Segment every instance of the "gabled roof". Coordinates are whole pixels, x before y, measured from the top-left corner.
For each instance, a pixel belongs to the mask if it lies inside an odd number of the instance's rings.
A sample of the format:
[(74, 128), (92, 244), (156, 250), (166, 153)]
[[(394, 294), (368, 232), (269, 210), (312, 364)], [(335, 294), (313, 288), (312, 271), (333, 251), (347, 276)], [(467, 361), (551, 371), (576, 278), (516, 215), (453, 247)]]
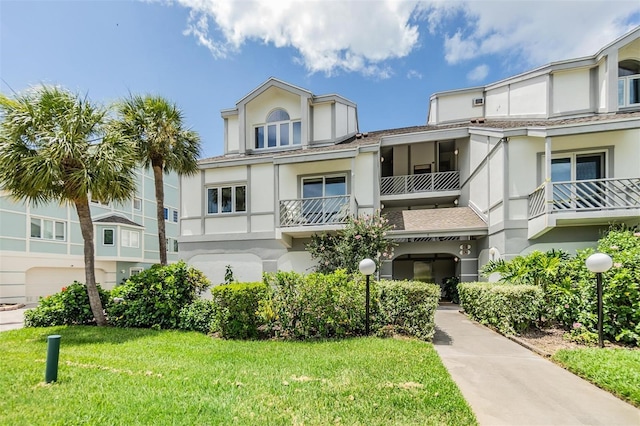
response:
[(124, 217), (119, 215), (114, 214), (107, 216), (94, 220), (93, 223), (97, 223), (106, 224), (106, 223), (113, 224), (118, 224), (138, 227), (143, 228), (143, 226)]
[(254, 99), (267, 90), (272, 87), (276, 87), (289, 92), (294, 93), (300, 96), (309, 98), (313, 96), (311, 92), (307, 90), (283, 81), (275, 78), (271, 77), (263, 83), (241, 99), (235, 104), (238, 106), (245, 104)]

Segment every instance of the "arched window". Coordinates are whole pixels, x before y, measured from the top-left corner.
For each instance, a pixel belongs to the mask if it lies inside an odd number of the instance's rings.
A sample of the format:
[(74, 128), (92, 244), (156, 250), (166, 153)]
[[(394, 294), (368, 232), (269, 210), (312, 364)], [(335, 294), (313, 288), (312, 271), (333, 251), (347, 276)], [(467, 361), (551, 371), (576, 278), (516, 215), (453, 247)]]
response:
[(254, 131), (255, 139), (255, 148), (259, 149), (281, 147), (287, 147), (293, 145), (301, 145), (301, 121), (291, 120), (288, 112), (280, 107), (271, 111), (266, 118), (266, 124), (256, 126)]
[(626, 59), (618, 63), (618, 103), (619, 107), (623, 107), (636, 106), (640, 105), (640, 62), (632, 59)]

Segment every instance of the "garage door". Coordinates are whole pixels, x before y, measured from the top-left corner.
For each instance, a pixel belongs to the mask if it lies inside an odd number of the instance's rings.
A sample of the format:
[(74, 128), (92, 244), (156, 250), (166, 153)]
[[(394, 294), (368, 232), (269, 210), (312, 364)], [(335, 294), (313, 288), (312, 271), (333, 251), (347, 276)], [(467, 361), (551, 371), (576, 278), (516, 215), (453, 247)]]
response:
[[(37, 302), (39, 298), (59, 292), (63, 286), (67, 286), (75, 281), (85, 283), (85, 272), (84, 268), (60, 268), (41, 267), (29, 269), (26, 273), (26, 294), (27, 302)], [(96, 282), (101, 283), (106, 281), (106, 272), (101, 269), (95, 269), (96, 278)]]

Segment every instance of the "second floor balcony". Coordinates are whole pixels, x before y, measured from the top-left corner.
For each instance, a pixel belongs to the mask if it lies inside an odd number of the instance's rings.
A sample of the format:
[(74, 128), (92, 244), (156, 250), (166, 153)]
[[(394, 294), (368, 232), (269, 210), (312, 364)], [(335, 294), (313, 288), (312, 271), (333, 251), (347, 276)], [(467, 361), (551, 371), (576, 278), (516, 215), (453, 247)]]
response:
[(280, 214), (279, 227), (291, 227), (327, 225), (344, 224), (351, 213), (351, 195), (344, 195), (342, 196), (337, 196), (283, 200), (279, 203)]
[(381, 200), (387, 203), (395, 201), (399, 201), (415, 199), (436, 199), (457, 198), (460, 194), (460, 171), (447, 171), (443, 172), (382, 177), (380, 185), (380, 192)]
[(623, 222), (627, 219), (637, 219), (640, 215), (640, 177), (636, 178), (618, 178), (596, 179), (546, 183), (537, 188), (529, 197), (528, 215), (529, 219), (529, 238), (534, 238), (556, 226), (568, 226), (588, 224), (599, 225), (605, 225), (617, 221)]

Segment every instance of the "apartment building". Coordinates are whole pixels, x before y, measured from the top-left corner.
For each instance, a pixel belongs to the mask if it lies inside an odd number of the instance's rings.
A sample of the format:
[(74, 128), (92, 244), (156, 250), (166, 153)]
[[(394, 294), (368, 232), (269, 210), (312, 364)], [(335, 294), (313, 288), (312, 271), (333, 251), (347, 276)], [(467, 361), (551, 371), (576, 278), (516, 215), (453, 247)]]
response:
[[(0, 303), (28, 303), (37, 302), (39, 298), (55, 293), (75, 280), (85, 282), (84, 255), (84, 244), (75, 208), (71, 206), (52, 204), (35, 206), (25, 203), (13, 201), (6, 192), (0, 192)], [(159, 261), (155, 194), (152, 170), (140, 170), (136, 174), (137, 188), (135, 196), (128, 202), (120, 204), (103, 204), (96, 200), (91, 200), (91, 211), (94, 224), (94, 233), (96, 281), (104, 288), (110, 288), (131, 276)], [(169, 262), (178, 260), (179, 211), (178, 178), (176, 174), (165, 175), (165, 207), (166, 233), (168, 240), (168, 258)]]
[(464, 281), (480, 280), (479, 270), (488, 260), (506, 259), (535, 250), (562, 249), (570, 251), (595, 245), (602, 232), (612, 223), (640, 224), (640, 27), (587, 57), (556, 62), (489, 85), (436, 93), (429, 99), (427, 123), (416, 127), (368, 132), (359, 128), (356, 104), (338, 95), (317, 95), (272, 77), (221, 114), (224, 121), (224, 155), (200, 160), (200, 174), (181, 178), (180, 257), (204, 271), (214, 283), (223, 282), (225, 265), (231, 265), (238, 280), (259, 280), (262, 273), (280, 270), (311, 271), (314, 264), (304, 247), (313, 233), (337, 232), (347, 216), (380, 211), (396, 226), (389, 236), (398, 243), (393, 259), (382, 264), (380, 277), (440, 282), (453, 275)]

